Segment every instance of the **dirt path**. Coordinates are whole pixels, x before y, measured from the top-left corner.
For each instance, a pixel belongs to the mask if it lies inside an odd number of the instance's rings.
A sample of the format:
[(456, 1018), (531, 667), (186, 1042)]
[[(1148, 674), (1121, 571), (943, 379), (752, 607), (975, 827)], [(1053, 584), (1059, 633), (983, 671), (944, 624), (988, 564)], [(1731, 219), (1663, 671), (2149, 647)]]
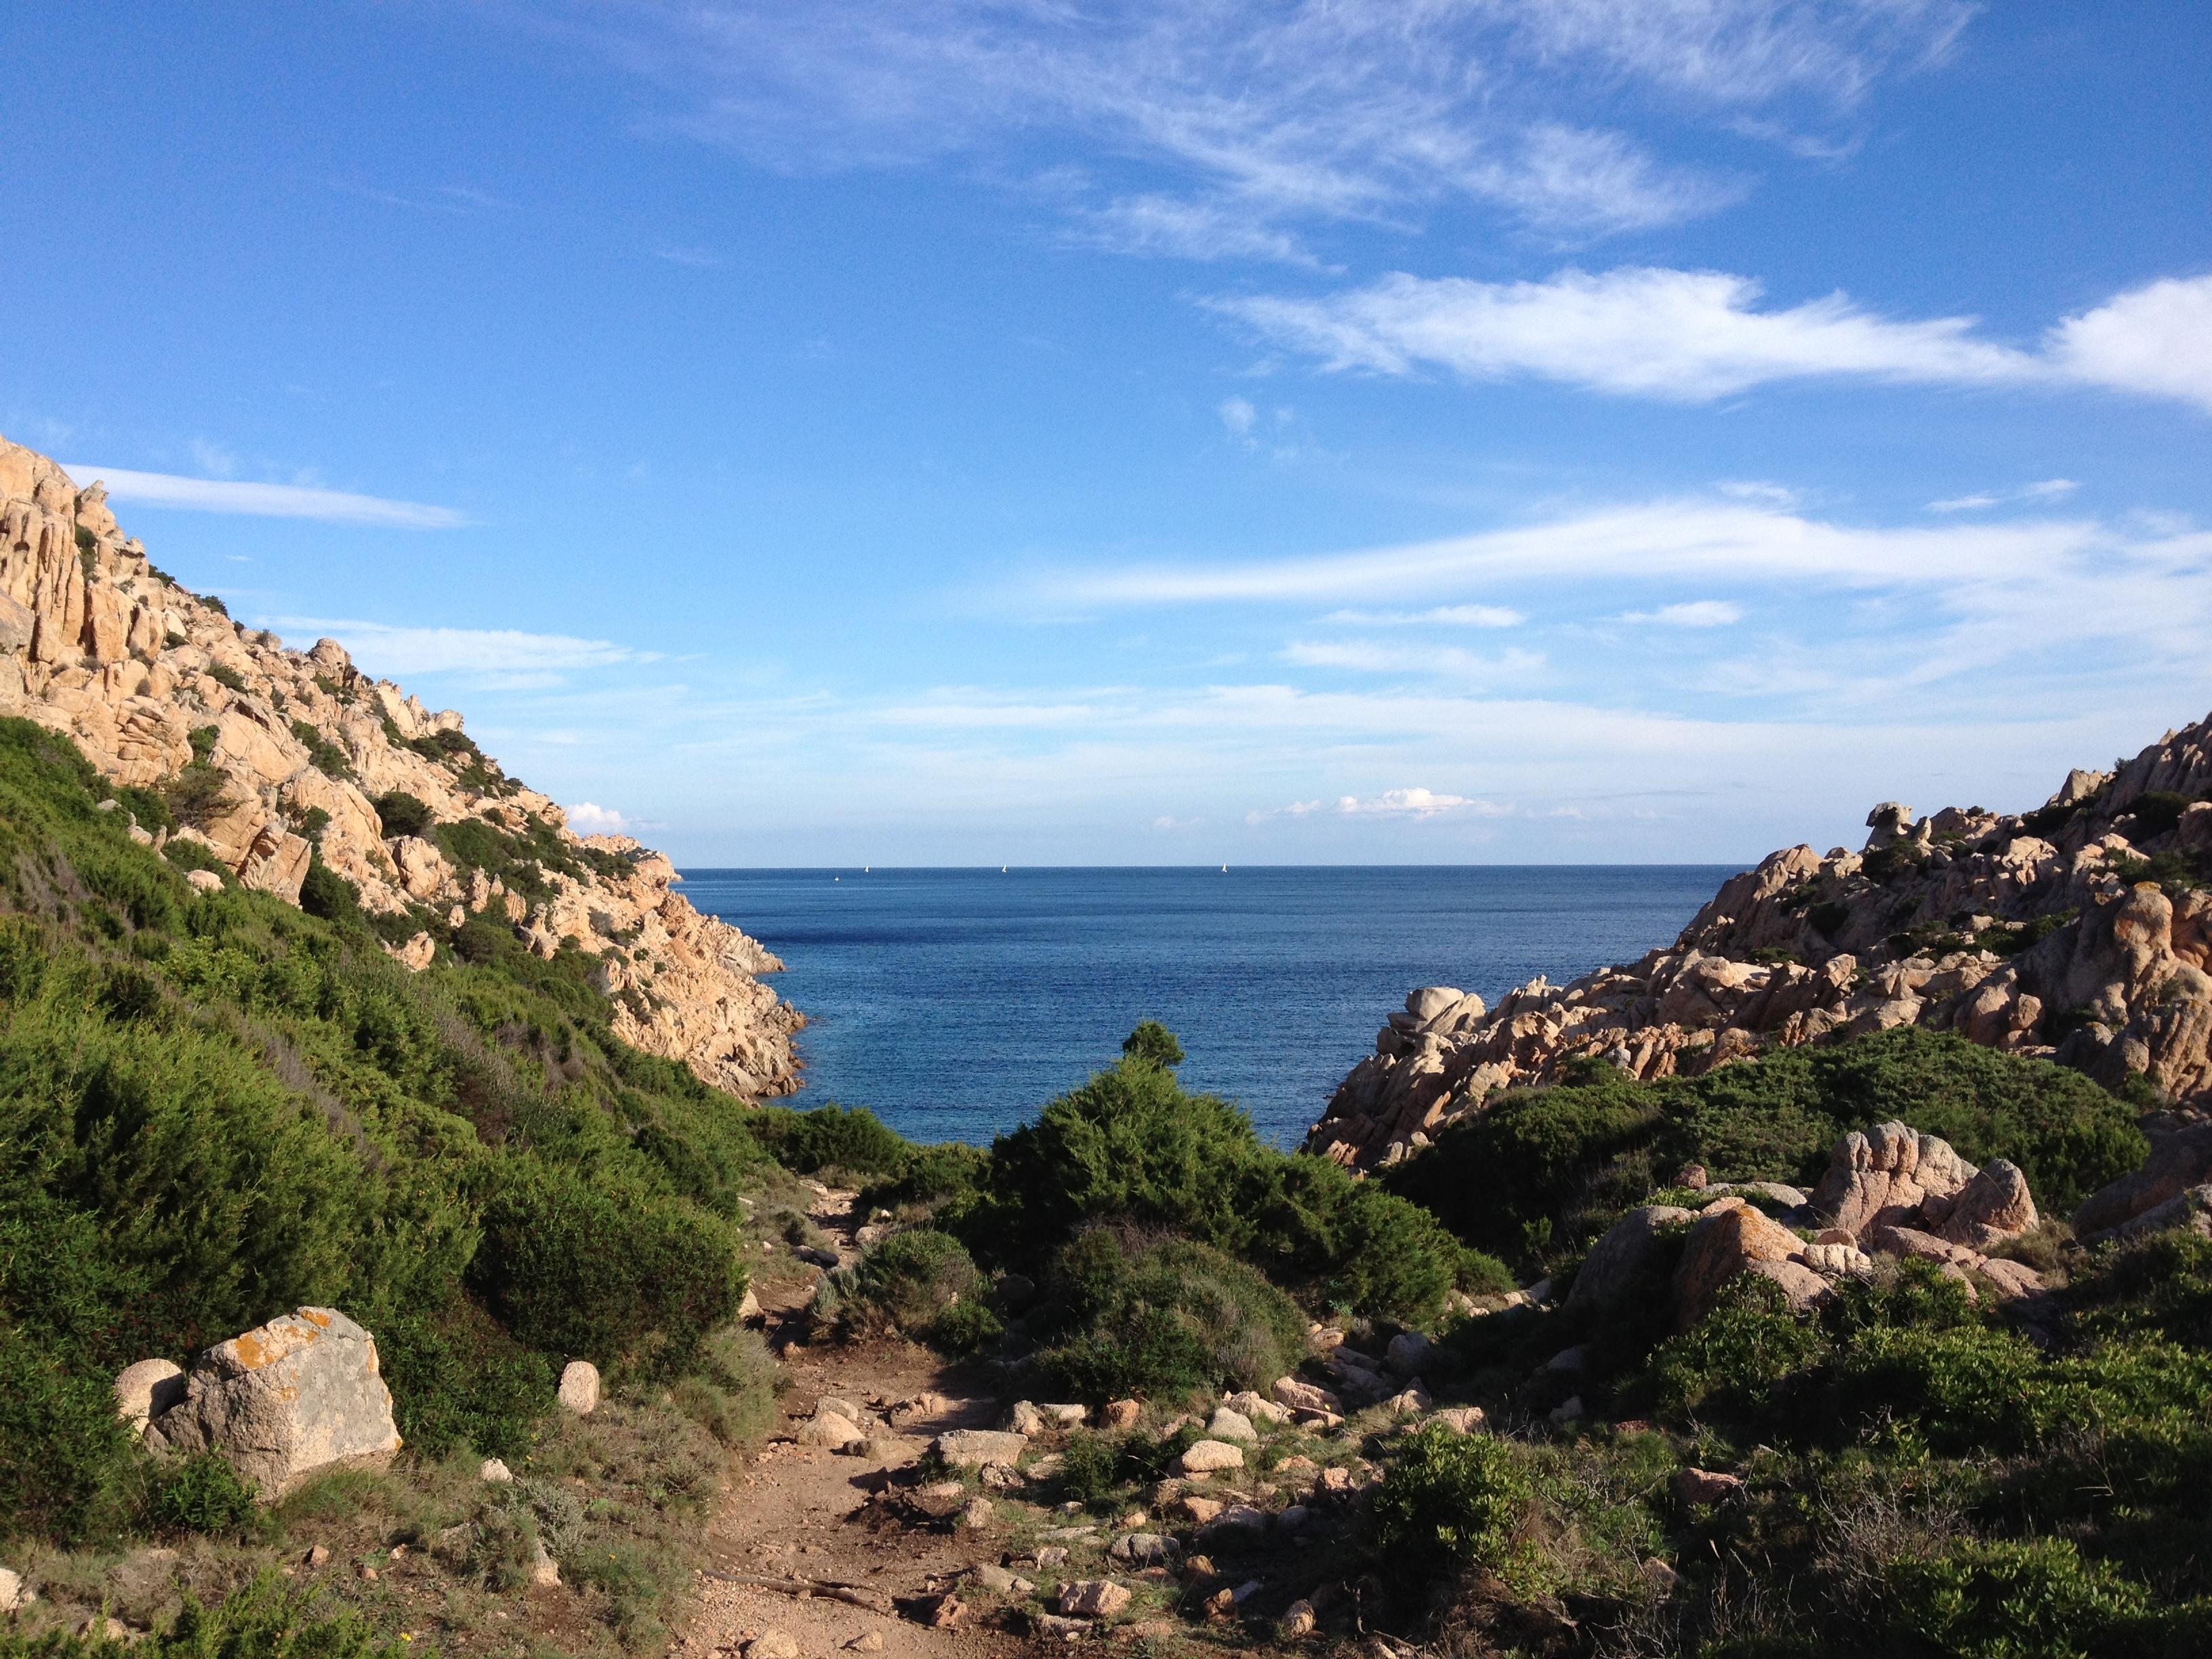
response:
[[(842, 1659), (845, 1649), (898, 1659), (992, 1659), (1026, 1650), (1030, 1639), (983, 1624), (990, 1597), (943, 1630), (918, 1620), (915, 1600), (947, 1592), (973, 1567), (999, 1561), (1002, 1543), (988, 1534), (914, 1526), (896, 1511), (901, 1473), (920, 1460), (934, 1435), (953, 1428), (994, 1427), (1003, 1407), (993, 1397), (962, 1397), (958, 1377), (924, 1349), (897, 1341), (810, 1347), (794, 1341), (813, 1283), (789, 1280), (759, 1290), (769, 1338), (780, 1350), (791, 1384), (780, 1402), (786, 1420), (764, 1448), (737, 1462), (708, 1533), (710, 1565), (689, 1632), (670, 1650), (678, 1659), (737, 1653), (772, 1631), (788, 1635), (793, 1647), (779, 1656), (772, 1636), (751, 1659)], [(866, 1457), (797, 1444), (797, 1431), (824, 1396), (848, 1401), (878, 1419)], [(797, 1597), (710, 1576), (716, 1571), (748, 1577), (835, 1582), (893, 1598), (894, 1610), (878, 1612), (836, 1600)], [(847, 1262), (858, 1255), (853, 1194), (818, 1192), (810, 1213)]]

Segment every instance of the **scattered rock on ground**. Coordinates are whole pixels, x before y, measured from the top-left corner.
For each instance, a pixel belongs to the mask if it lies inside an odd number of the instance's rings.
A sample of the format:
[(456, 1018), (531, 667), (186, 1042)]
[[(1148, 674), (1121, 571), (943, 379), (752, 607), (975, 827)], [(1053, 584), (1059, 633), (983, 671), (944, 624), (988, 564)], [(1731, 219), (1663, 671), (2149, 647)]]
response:
[(577, 1416), (587, 1416), (596, 1410), (600, 1396), (600, 1377), (596, 1367), (589, 1362), (579, 1359), (569, 1362), (563, 1369), (556, 1392), (559, 1403)]

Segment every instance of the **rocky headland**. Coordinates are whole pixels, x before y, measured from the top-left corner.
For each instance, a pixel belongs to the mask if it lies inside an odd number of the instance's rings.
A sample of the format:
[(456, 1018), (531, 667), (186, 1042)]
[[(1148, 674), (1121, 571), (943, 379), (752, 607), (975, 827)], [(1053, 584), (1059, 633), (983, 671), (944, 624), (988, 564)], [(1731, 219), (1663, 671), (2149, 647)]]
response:
[(2042, 807), (2022, 815), (1952, 806), (1924, 817), (1895, 801), (1875, 807), (1861, 850), (1792, 846), (1728, 881), (1672, 945), (1557, 987), (1540, 978), (1506, 994), (1494, 1007), (1454, 988), (1419, 988), (1377, 1033), (1375, 1052), (1346, 1076), (1305, 1145), (1345, 1165), (1362, 1168), (1395, 1164), (1509, 1089), (1562, 1081), (1596, 1062), (1640, 1079), (1698, 1074), (1774, 1049), (1837, 1042), (1909, 1024), (1954, 1031), (1980, 1045), (2069, 1065), (2114, 1089), (2136, 1091), (2180, 1127), (2212, 1103), (2212, 717), (2165, 736), (2110, 772), (2075, 769)]
[(81, 489), (51, 459), (0, 439), (0, 715), (21, 716), (67, 735), (118, 792), (118, 811), (138, 803), (133, 837), (161, 848), (202, 883), (234, 880), (298, 904), (337, 877), (397, 957), (419, 971), (446, 951), (482, 948), (486, 928), (501, 930), (543, 958), (579, 951), (611, 1002), (613, 1032), (636, 1049), (685, 1062), (703, 1081), (749, 1100), (792, 1092), (799, 1079), (790, 1039), (805, 1019), (759, 979), (783, 964), (740, 929), (699, 913), (672, 887), (680, 879), (668, 859), (624, 836), (574, 835), (558, 804), (507, 775), (466, 736), (459, 712), (433, 712), (392, 682), (363, 675), (333, 639), (301, 652), (229, 617), (218, 599), (191, 593), (151, 562), (141, 541), (123, 532), (97, 481)]

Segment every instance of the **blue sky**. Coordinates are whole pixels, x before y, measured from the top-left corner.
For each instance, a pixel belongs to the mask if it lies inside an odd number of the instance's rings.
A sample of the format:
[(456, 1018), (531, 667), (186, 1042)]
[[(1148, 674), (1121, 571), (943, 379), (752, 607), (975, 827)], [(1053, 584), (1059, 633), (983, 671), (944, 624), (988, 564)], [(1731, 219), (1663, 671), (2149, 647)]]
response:
[(2200, 4), (1984, 6), (1929, 0), (1415, 0), (1405, 4), (731, 3), (21, 4), (0, 15), (0, 47), (22, 71), (0, 112), (9, 253), (0, 263), (0, 431), (105, 477), (161, 565), (302, 646), (325, 631), (468, 725), (521, 776), (697, 864), (1734, 860), (1796, 840), (1856, 843), (1875, 799), (2015, 807), (2212, 707), (2212, 15)]

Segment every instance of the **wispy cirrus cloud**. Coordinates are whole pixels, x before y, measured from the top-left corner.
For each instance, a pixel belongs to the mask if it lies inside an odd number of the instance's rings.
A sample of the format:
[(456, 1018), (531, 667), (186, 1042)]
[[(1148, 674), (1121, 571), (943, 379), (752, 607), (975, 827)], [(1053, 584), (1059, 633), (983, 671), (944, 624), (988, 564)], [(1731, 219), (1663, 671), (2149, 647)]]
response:
[(2077, 482), (2059, 477), (2031, 483), (2013, 489), (1992, 492), (1983, 492), (1929, 502), (1929, 510), (1945, 514), (1982, 509), (2017, 501), (2039, 501), (2056, 500), (2079, 488)]
[[(1220, 0), (1138, 0), (1111, 9), (1069, 9), (1042, 0), (869, 0), (799, 12), (755, 0), (635, 0), (584, 14), (582, 24), (620, 62), (669, 88), (676, 127), (792, 170), (890, 166), (967, 154), (1062, 209), (1073, 237), (1135, 252), (1312, 263), (1303, 228), (1337, 221), (1408, 223), (1432, 204), (1483, 203), (1543, 234), (1576, 238), (1675, 222), (1738, 200), (1747, 180), (1655, 155), (1643, 140), (1585, 115), (1615, 87), (1656, 90), (1678, 112), (1831, 116), (1849, 108), (1876, 78), (1942, 59), (1973, 11), (1960, 0), (1609, 0), (1531, 5), (1511, 0), (1428, 0), (1391, 9), (1302, 0), (1260, 10)], [(1038, 167), (1036, 150), (1065, 157)]]
[[(70, 462), (63, 465), (74, 480), (103, 482), (111, 498), (144, 505), (220, 514), (289, 518), (410, 529), (459, 528), (471, 522), (463, 514), (448, 507), (322, 489), (218, 478), (192, 477)], [(216, 459), (227, 465), (230, 458), (211, 446), (198, 445), (204, 463)]]
[(481, 677), (535, 677), (526, 681), (506, 678), (509, 684), (556, 684), (564, 672), (657, 661), (661, 653), (641, 651), (608, 641), (510, 629), (478, 629), (441, 626), (408, 627), (363, 621), (277, 616), (268, 619), (271, 625), (295, 635), (325, 635), (337, 639), (366, 670), (381, 675), (460, 673)]
[(1545, 280), (1499, 283), (1392, 274), (1364, 287), (1314, 298), (1227, 296), (1208, 301), (1214, 310), (1244, 322), (1268, 343), (1318, 357), (1324, 368), (1401, 376), (1438, 368), (1470, 380), (1546, 379), (1619, 395), (1697, 404), (1780, 380), (1850, 379), (1968, 386), (2075, 383), (2212, 405), (2212, 276), (2158, 282), (2056, 325), (2035, 350), (1978, 337), (1974, 317), (1895, 320), (1863, 309), (1839, 292), (1784, 308), (1762, 308), (1763, 288), (1753, 278), (1717, 271), (1625, 266), (1599, 274), (1568, 268)]
[(1742, 607), (1730, 601), (1704, 600), (1670, 604), (1650, 611), (1625, 613), (1617, 619), (1625, 623), (1655, 623), (1665, 626), (1699, 629), (1730, 626), (1742, 620)]
[(1373, 626), (1438, 624), (1449, 626), (1498, 629), (1516, 627), (1527, 622), (1526, 613), (1508, 607), (1480, 605), (1456, 605), (1432, 607), (1423, 611), (1377, 612), (1355, 610), (1339, 611), (1323, 618), (1327, 622)]

